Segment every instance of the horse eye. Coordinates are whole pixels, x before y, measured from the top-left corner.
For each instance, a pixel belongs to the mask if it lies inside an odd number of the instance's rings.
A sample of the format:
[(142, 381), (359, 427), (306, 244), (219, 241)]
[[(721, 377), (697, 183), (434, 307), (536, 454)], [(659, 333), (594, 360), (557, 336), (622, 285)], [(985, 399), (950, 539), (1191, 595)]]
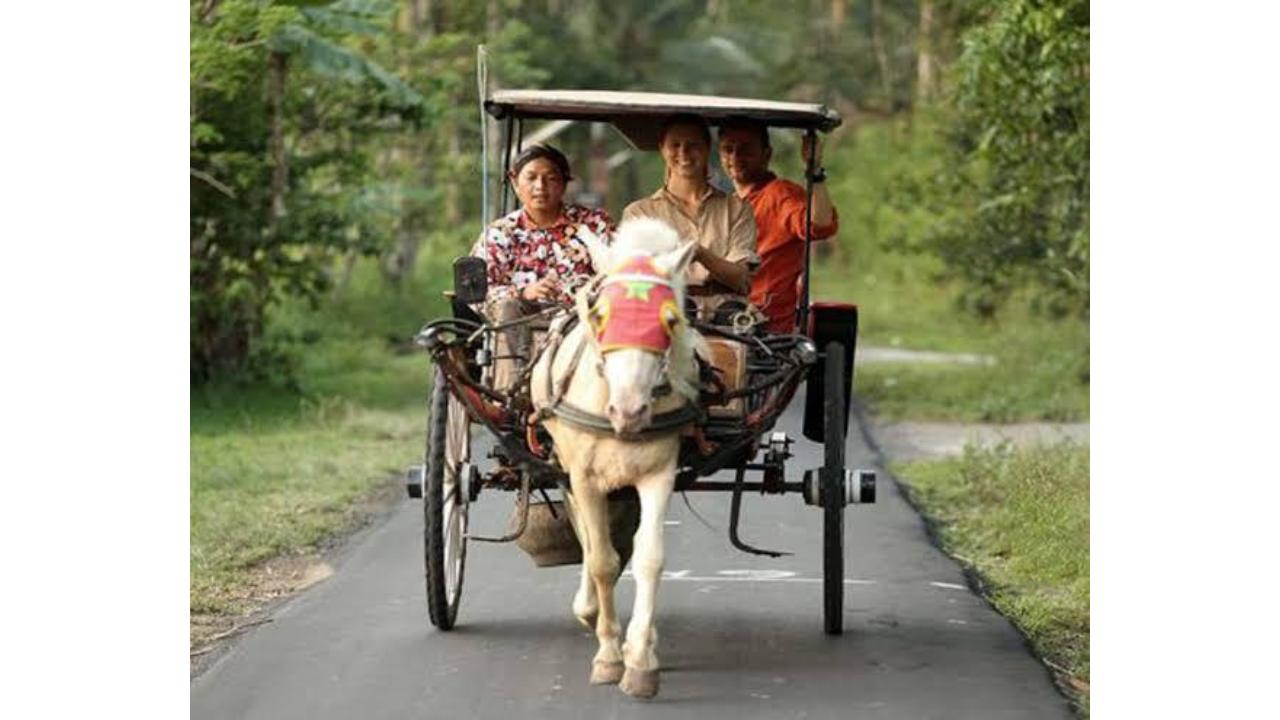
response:
[(673, 332), (678, 326), (681, 319), (680, 314), (673, 308), (668, 306), (663, 308), (661, 319), (668, 332)]
[(602, 324), (607, 313), (607, 304), (604, 302), (600, 302), (590, 308), (588, 315), (588, 320), (592, 327), (598, 332)]

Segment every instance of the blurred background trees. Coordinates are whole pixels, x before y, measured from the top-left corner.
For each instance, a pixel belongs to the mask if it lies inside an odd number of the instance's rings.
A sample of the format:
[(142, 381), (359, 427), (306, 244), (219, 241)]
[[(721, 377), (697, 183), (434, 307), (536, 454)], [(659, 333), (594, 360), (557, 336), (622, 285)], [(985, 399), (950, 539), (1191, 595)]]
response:
[[(502, 86), (691, 92), (824, 102), (840, 110), (846, 119), (831, 147), (856, 148), (865, 129), (882, 128), (893, 139), (894, 153), (863, 153), (858, 161), (884, 156), (883, 168), (857, 167), (857, 178), (882, 177), (883, 189), (843, 184), (844, 214), (860, 216), (855, 246), (886, 246), (936, 257), (942, 274), (963, 286), (966, 307), (990, 316), (1021, 293), (1051, 314), (1084, 318), (1088, 309), (1088, 4), (1080, 0), (641, 0), (196, 0), (191, 3), (191, 368), (193, 383), (218, 376), (272, 373), (281, 360), (281, 333), (271, 334), (271, 313), (286, 303), (341, 303), (359, 266), (376, 263), (378, 283), (408, 301), (424, 291), (413, 278), (424, 264), (443, 278), (447, 262), (466, 249), (481, 227), (480, 132), (474, 48), (487, 45), (491, 74)], [(656, 157), (628, 157), (621, 141), (576, 126), (555, 136), (585, 177), (588, 150), (605, 148), (615, 177), (603, 201), (614, 210), (657, 182)], [(794, 152), (781, 147), (775, 154), (784, 171), (799, 171)], [(852, 161), (833, 154), (827, 164), (853, 178)]]
[(1015, 290), (1030, 286), (1037, 290), (1033, 303), (1051, 315), (1088, 316), (1089, 273), (1089, 8), (1087, 0), (1007, 0), (985, 3), (983, 21), (964, 35), (964, 47), (952, 66), (941, 118), (946, 144), (939, 172), (926, 187), (924, 197), (939, 218), (919, 240), (917, 246), (942, 258), (951, 274), (965, 282), (964, 305), (986, 316), (995, 313)]

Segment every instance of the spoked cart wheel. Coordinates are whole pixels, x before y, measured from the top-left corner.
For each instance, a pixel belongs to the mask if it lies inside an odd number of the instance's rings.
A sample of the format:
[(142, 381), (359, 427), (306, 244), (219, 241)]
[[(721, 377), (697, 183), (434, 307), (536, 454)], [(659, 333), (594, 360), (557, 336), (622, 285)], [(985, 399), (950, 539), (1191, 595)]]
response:
[(470, 461), (470, 424), (464, 408), (450, 393), (441, 369), (435, 368), (430, 399), (423, 490), (425, 521), (425, 545), (426, 589), (430, 621), (441, 630), (449, 630), (454, 626), (460, 601), (465, 560), (469, 494), (462, 475), (468, 470)]
[(824, 462), (821, 472), (821, 504), (823, 511), (823, 565), (824, 621), (825, 632), (829, 634), (841, 634), (843, 630), (844, 554), (845, 468), (845, 441), (846, 423), (844, 386), (846, 382), (845, 355), (844, 347), (839, 342), (830, 342), (824, 349), (824, 380), (825, 384), (824, 419)]

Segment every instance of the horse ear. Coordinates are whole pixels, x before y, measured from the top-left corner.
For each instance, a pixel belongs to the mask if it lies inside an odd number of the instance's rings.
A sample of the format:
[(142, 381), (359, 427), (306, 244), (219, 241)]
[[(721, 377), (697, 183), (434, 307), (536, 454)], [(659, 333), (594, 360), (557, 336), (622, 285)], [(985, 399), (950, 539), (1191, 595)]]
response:
[(672, 277), (679, 277), (685, 274), (697, 248), (697, 241), (690, 241), (675, 250), (664, 254), (656, 258), (654, 262), (659, 268)]
[(597, 275), (608, 271), (611, 266), (610, 250), (604, 239), (586, 227), (582, 227), (577, 236), (587, 248)]

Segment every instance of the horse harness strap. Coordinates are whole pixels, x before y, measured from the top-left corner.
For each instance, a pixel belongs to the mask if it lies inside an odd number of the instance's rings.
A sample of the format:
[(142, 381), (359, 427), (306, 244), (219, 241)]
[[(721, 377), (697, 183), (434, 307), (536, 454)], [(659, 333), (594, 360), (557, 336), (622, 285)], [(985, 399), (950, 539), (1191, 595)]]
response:
[[(690, 424), (701, 420), (703, 416), (701, 408), (694, 403), (687, 403), (678, 409), (655, 415), (647, 428), (633, 435), (618, 435), (623, 440), (636, 439), (669, 433), (677, 431)], [(547, 414), (586, 429), (613, 434), (615, 429), (606, 417), (586, 411), (562, 400), (556, 405), (545, 408)]]
[[(613, 434), (615, 430), (607, 417), (584, 410), (564, 400), (574, 370), (580, 361), (588, 344), (594, 339), (588, 334), (578, 344), (564, 374), (557, 383), (554, 377), (555, 360), (565, 338), (579, 317), (572, 315), (564, 321), (556, 323), (549, 338), (538, 355), (549, 354), (546, 364), (546, 378), (547, 404), (537, 410), (530, 422), (540, 422), (550, 417), (556, 417), (569, 423), (586, 429)], [(687, 403), (679, 408), (655, 415), (647, 428), (633, 435), (619, 435), (621, 439), (636, 439), (665, 434), (679, 430), (691, 423), (703, 421), (704, 417), (703, 409), (696, 403)], [(667, 393), (656, 393), (660, 395), (670, 393), (670, 385), (665, 385), (658, 390), (666, 389)], [(532, 361), (541, 360), (540, 356)]]

